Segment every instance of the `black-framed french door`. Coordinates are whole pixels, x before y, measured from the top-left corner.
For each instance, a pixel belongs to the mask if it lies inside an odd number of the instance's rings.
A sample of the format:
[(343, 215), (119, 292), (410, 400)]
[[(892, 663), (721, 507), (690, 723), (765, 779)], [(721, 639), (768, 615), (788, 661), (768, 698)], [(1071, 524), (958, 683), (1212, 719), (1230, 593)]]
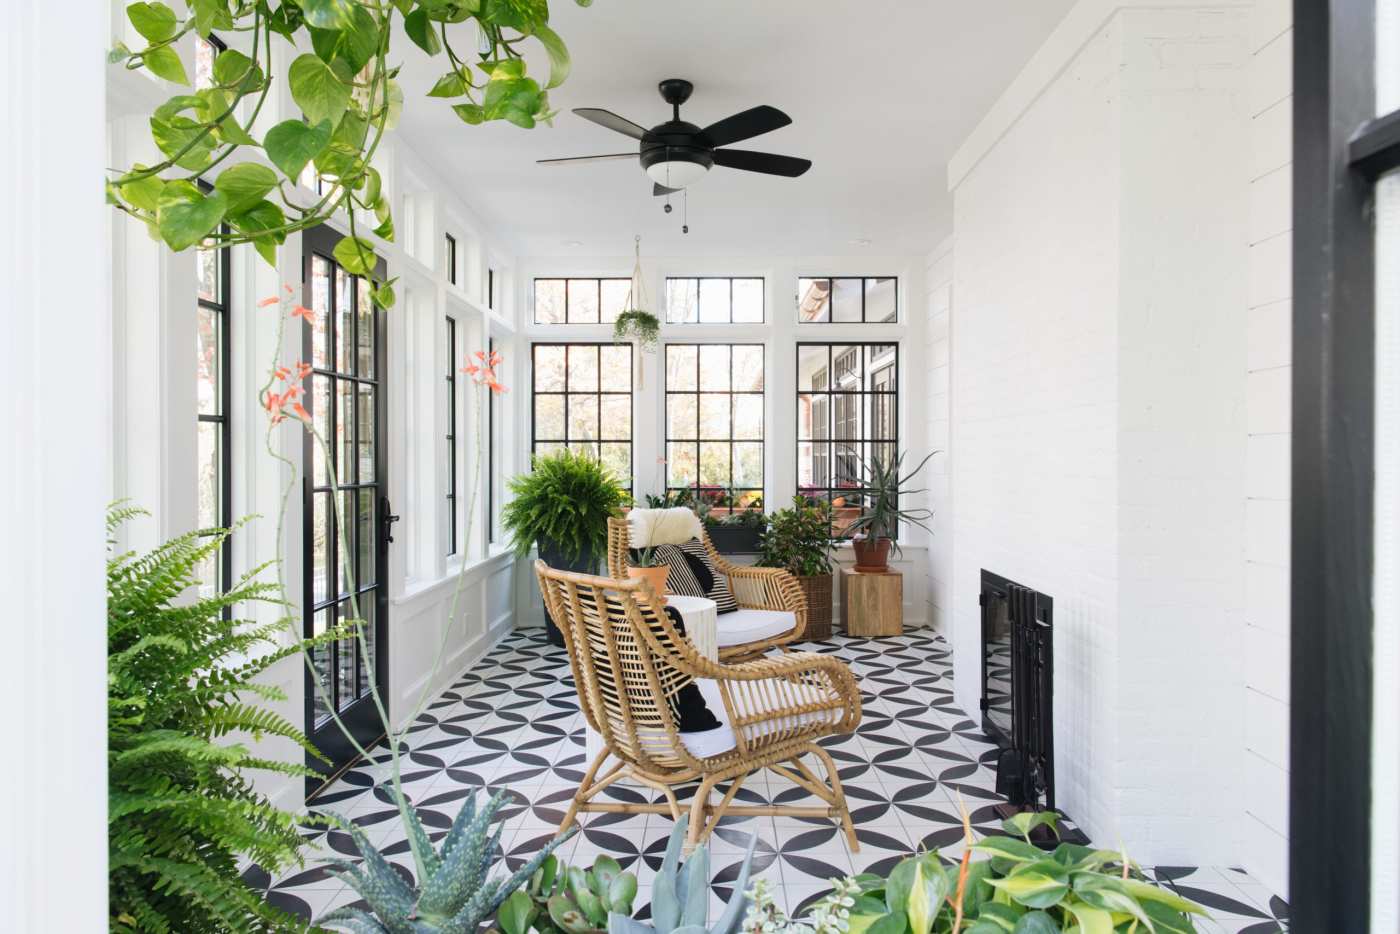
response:
[(1372, 787), (1376, 682), (1374, 660), (1377, 625), (1395, 625), (1377, 618), (1375, 601), (1377, 441), (1377, 193), (1379, 180), (1400, 170), (1400, 109), (1377, 113), (1378, 29), (1374, 0), (1294, 0), (1293, 205), (1293, 423), (1291, 535), (1290, 926), (1297, 931), (1367, 931), (1376, 923), (1392, 931), (1394, 905), (1372, 916), (1372, 879), (1393, 878), (1388, 867), (1372, 867), (1372, 835), (1392, 836), (1396, 829), (1375, 824), (1377, 797), (1396, 795), (1395, 787)]
[[(355, 749), (331, 716), (332, 709), (365, 749), (384, 735), (384, 725), (370, 694), (370, 671), (382, 697), (387, 698), (387, 576), (390, 512), (387, 495), (385, 340), (384, 313), (373, 304), (369, 281), (349, 274), (335, 261), (332, 251), (341, 234), (321, 226), (304, 234), (303, 304), (313, 312), (315, 322), (304, 328), (303, 357), (313, 368), (307, 379), (307, 406), (319, 432), (327, 441), (328, 454), (307, 432), (304, 451), (305, 466), (303, 515), (305, 636), (313, 636), (361, 615), (368, 652), (361, 652), (352, 638), (318, 648), (313, 655), (319, 687), (308, 670), (306, 677), (305, 731), (331, 764), (308, 757), (307, 763), (325, 778), (308, 780), (308, 796), (356, 760)], [(332, 476), (339, 486), (344, 528), (336, 521)], [(382, 259), (376, 274), (384, 275)]]

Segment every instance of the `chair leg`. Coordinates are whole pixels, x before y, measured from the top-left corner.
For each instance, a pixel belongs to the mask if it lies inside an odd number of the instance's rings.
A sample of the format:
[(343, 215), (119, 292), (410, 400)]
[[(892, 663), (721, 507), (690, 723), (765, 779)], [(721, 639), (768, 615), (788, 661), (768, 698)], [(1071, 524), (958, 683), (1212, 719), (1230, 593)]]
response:
[(835, 801), (834, 807), (839, 811), (839, 818), (847, 839), (851, 852), (859, 852), (859, 844), (854, 829), (853, 824), (836, 767), (828, 752), (817, 744), (813, 743), (811, 749), (822, 762), (826, 769)]
[(560, 833), (564, 832), (574, 821), (582, 804), (591, 796), (596, 775), (609, 754), (609, 750), (605, 746), (594, 759), (581, 782), (578, 790), (572, 800), (569, 808), (558, 829)]
[(684, 845), (683, 854), (688, 857), (699, 843), (706, 826), (705, 818), (711, 791), (715, 783), (711, 777), (705, 776), (696, 792), (691, 807), (687, 832), (687, 838)]

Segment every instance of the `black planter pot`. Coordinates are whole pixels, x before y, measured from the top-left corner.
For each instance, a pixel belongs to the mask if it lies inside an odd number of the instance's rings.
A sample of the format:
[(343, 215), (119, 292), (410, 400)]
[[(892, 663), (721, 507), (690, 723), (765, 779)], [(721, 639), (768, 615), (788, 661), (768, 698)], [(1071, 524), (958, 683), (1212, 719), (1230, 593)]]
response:
[(716, 526), (707, 526), (706, 531), (716, 550), (723, 554), (754, 554), (761, 551), (761, 542), (762, 530), (756, 528)]
[[(552, 569), (594, 574), (598, 571), (596, 561), (587, 557), (574, 560), (567, 559), (559, 546), (553, 542), (539, 541), (537, 547), (539, 558)], [(547, 636), (550, 643), (559, 647), (565, 646), (562, 634), (546, 608), (545, 613)]]

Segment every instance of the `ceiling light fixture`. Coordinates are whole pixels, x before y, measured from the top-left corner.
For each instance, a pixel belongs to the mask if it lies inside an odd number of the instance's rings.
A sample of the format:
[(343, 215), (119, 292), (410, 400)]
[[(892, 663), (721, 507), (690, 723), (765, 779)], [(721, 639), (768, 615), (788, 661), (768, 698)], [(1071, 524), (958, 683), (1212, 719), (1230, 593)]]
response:
[(641, 158), (647, 174), (654, 183), (673, 190), (686, 188), (703, 178), (713, 163), (713, 157), (703, 151), (687, 148), (666, 147), (650, 152), (644, 152)]

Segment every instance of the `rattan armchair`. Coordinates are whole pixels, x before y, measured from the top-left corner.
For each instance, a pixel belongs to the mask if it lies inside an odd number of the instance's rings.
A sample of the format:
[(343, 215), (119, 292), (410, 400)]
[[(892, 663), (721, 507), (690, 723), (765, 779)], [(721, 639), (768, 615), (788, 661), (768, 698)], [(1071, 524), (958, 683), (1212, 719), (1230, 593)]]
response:
[[(721, 661), (735, 661), (760, 656), (772, 648), (779, 648), (803, 639), (807, 627), (808, 609), (804, 592), (796, 577), (782, 569), (739, 565), (729, 562), (717, 551), (702, 526), (699, 537), (716, 570), (725, 576), (740, 608), (791, 613), (794, 621), (792, 628), (777, 634), (749, 641), (726, 644), (722, 625), (720, 631), (719, 655)], [(618, 580), (628, 579), (630, 531), (628, 518), (622, 517), (608, 519), (607, 560), (609, 575)]]
[[(726, 814), (836, 818), (853, 852), (858, 844), (835, 764), (817, 740), (855, 730), (861, 719), (860, 691), (854, 676), (844, 662), (827, 655), (797, 651), (733, 664), (717, 664), (700, 655), (661, 612), (649, 584), (553, 570), (538, 560), (535, 567), (545, 600), (563, 632), (581, 707), (589, 725), (603, 737), (604, 749), (593, 759), (559, 828), (563, 831), (583, 812), (665, 813), (678, 820), (682, 812), (672, 786), (699, 779), (700, 785), (691, 804), (686, 851), (703, 842)], [(766, 767), (820, 799), (821, 806), (732, 804), (745, 778)], [(698, 733), (681, 733), (669, 699), (690, 683), (696, 683), (722, 727)], [(624, 776), (662, 792), (665, 802), (632, 803), (595, 800), (601, 791)], [(801, 758), (809, 754), (821, 762), (828, 779), (824, 782)], [(709, 800), (718, 783), (730, 783), (716, 804)], [(599, 775), (610, 754), (618, 761)]]

